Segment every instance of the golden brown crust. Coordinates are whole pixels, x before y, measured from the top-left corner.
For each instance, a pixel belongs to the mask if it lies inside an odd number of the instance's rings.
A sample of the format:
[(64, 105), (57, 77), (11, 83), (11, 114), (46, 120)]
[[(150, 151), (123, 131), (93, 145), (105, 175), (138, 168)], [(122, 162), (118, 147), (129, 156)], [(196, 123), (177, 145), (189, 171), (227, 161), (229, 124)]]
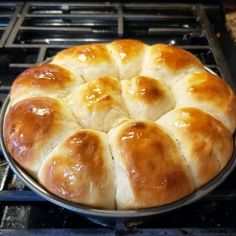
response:
[(185, 50), (168, 45), (162, 44), (157, 44), (152, 46), (151, 47), (151, 51), (152, 61), (154, 64), (167, 66), (172, 72), (176, 72), (183, 69), (184, 68), (192, 66), (197, 66), (204, 69), (203, 65), (199, 59), (192, 54)]
[(183, 161), (179, 153), (175, 143), (165, 132), (154, 123), (147, 121), (131, 121), (125, 123), (124, 126), (117, 135), (117, 149), (116, 151), (120, 153), (120, 157), (125, 166), (126, 170), (128, 174), (134, 196), (134, 204), (138, 207), (148, 207), (163, 204), (177, 200), (191, 193), (194, 189), (193, 183), (191, 181), (188, 170)]
[(152, 79), (148, 77), (142, 76), (138, 76), (135, 80), (136, 84), (136, 88), (137, 88), (134, 94), (133, 93), (133, 97), (138, 99), (148, 104), (152, 104), (157, 102), (163, 99), (165, 96), (164, 92), (163, 87), (157, 80)]
[(123, 121), (123, 120), (128, 118), (128, 113), (126, 110), (121, 98), (121, 89), (119, 81), (107, 76), (89, 82), (81, 86), (73, 92), (72, 96), (69, 99), (69, 103), (72, 110), (75, 116), (79, 121), (83, 128), (92, 128), (98, 130), (107, 132), (109, 129)]
[[(89, 130), (79, 130), (70, 136), (61, 143), (56, 152), (51, 155), (45, 162), (40, 172), (39, 178), (44, 186), (53, 193), (67, 200), (79, 203), (88, 204), (97, 207), (108, 207), (112, 205), (112, 203), (104, 203), (102, 199), (110, 197), (105, 195), (109, 194), (113, 191), (110, 182), (110, 178), (107, 165), (105, 148), (100, 136), (95, 131)], [(92, 198), (91, 202), (88, 198)]]
[(228, 103), (231, 102), (232, 98), (234, 95), (232, 91), (228, 85), (219, 77), (211, 73), (207, 72), (196, 72), (189, 75), (187, 82), (187, 92), (193, 96), (196, 97), (197, 100), (202, 101), (212, 100), (218, 107), (220, 107), (224, 108), (226, 106), (228, 109)]
[(60, 89), (62, 89), (70, 83), (73, 79), (71, 72), (57, 65), (51, 64), (45, 64), (43, 65), (39, 65), (31, 67), (19, 75), (14, 82), (11, 88), (11, 93), (15, 93), (18, 89), (21, 89), (21, 87), (26, 87), (33, 88), (44, 89), (48, 91), (52, 91)]
[(104, 44), (90, 44), (89, 45), (85, 45), (72, 47), (64, 50), (60, 52), (56, 55), (54, 60), (60, 60), (64, 58), (69, 57), (76, 59), (79, 63), (83, 63), (96, 64), (103, 62), (111, 62), (112, 60)]
[(120, 101), (116, 100), (116, 96), (120, 96), (121, 89), (118, 81), (109, 77), (104, 77), (97, 79), (90, 82), (85, 85), (84, 89), (80, 91), (80, 94), (81, 100), (79, 101), (80, 105), (85, 105), (90, 111), (94, 111), (105, 110), (111, 107), (112, 106), (120, 106)]
[(180, 108), (172, 111), (161, 118), (157, 123), (161, 124), (164, 127), (169, 129), (174, 138), (178, 140), (187, 161), (194, 174), (195, 180), (198, 186), (198, 187), (206, 183), (218, 173), (227, 163), (231, 156), (233, 148), (233, 140), (231, 135), (227, 128), (223, 124), (223, 123), (203, 111), (196, 108), (191, 108)]
[(56, 132), (64, 128), (59, 125), (59, 122), (64, 115), (60, 112), (63, 112), (60, 103), (56, 100), (51, 98), (45, 97), (38, 97), (23, 100), (11, 107), (8, 112), (5, 119), (4, 126), (4, 137), (5, 143), (9, 152), (16, 160), (21, 165), (25, 168), (29, 170), (37, 163), (40, 159), (38, 151), (46, 144), (46, 140)]
[(211, 104), (222, 112), (231, 117), (232, 120), (235, 120), (236, 116), (236, 101), (235, 96), (233, 92), (230, 87), (226, 84), (226, 82), (219, 77), (211, 73), (205, 72), (196, 72), (191, 74), (188, 78), (187, 83), (187, 92), (189, 95), (194, 97), (197, 101), (201, 102), (210, 101)]
[(123, 40), (117, 40), (112, 42), (110, 45), (112, 47), (116, 54), (122, 62), (122, 63), (126, 63), (131, 61), (134, 59), (136, 59), (136, 55), (137, 56), (143, 52), (145, 47), (145, 44), (137, 40), (128, 39), (126, 40), (121, 39)]

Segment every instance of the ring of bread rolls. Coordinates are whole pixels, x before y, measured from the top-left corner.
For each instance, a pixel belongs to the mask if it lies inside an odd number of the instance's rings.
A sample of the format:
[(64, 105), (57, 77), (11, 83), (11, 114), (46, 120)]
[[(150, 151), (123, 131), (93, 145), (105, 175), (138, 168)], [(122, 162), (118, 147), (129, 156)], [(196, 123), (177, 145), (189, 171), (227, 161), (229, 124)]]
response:
[(189, 52), (169, 45), (157, 44), (150, 46), (136, 40), (117, 40), (107, 44), (92, 44), (72, 47), (59, 52), (50, 63), (33, 66), (18, 76), (11, 87), (9, 108), (5, 117), (3, 131), (4, 141), (9, 153), (23, 168), (51, 193), (69, 201), (103, 209), (134, 209), (158, 206), (179, 200), (192, 193), (215, 177), (226, 165), (230, 159), (233, 151), (233, 136), (236, 119), (235, 95), (227, 83), (218, 76), (206, 71), (201, 61)]

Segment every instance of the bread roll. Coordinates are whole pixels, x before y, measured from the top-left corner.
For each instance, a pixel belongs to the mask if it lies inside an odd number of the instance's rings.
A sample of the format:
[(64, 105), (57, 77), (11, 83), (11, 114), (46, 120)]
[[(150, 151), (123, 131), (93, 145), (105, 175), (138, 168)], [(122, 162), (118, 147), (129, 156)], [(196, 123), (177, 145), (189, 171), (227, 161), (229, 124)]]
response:
[(176, 140), (185, 159), (194, 177), (194, 181), (197, 187), (202, 186), (215, 176), (224, 168), (231, 156), (233, 149), (233, 139), (228, 129), (223, 124), (223, 123), (201, 110), (187, 107), (188, 108), (178, 108), (169, 112), (160, 118), (157, 122), (164, 129), (169, 132), (172, 138)]
[(51, 64), (45, 64), (41, 65), (34, 66), (28, 69), (19, 75), (14, 82), (12, 86), (10, 95), (11, 99), (11, 104), (15, 103), (22, 99), (30, 97), (39, 96), (46, 96), (59, 97), (63, 98), (70, 94), (73, 86), (80, 86), (84, 81), (80, 78), (75, 78), (74, 74), (67, 70), (57, 65)]
[(85, 130), (78, 129), (64, 140), (53, 151), (43, 163), (38, 174), (39, 182), (47, 188), (51, 192), (70, 201), (87, 205), (94, 207), (113, 209), (115, 206), (115, 192), (114, 179), (113, 164), (111, 155), (107, 140), (107, 135), (101, 132), (90, 130)]
[(235, 94), (227, 84), (217, 76), (205, 71), (204, 66), (200, 60), (185, 50), (172, 46), (162, 44), (148, 45), (134, 39), (126, 39), (104, 44), (93, 44), (76, 46), (59, 52), (49, 64), (33, 66), (17, 77), (11, 89), (10, 102), (4, 119), (3, 132), (4, 140), (7, 150), (13, 158), (47, 190), (66, 200), (95, 208), (110, 209), (134, 209), (161, 206), (182, 199), (206, 184), (221, 172), (229, 162), (232, 155), (234, 144), (232, 135), (235, 131), (236, 119)]
[(116, 194), (117, 209), (141, 208), (162, 205), (179, 199), (191, 193), (194, 189), (191, 174), (180, 153), (176, 144), (166, 132), (153, 122), (147, 121), (128, 121), (113, 129), (109, 133), (109, 140), (115, 163), (115, 168), (117, 185)]
[(92, 44), (86, 45), (78, 46), (66, 49), (58, 53), (53, 59), (52, 63), (62, 66), (73, 72), (77, 77), (81, 77), (87, 82), (101, 77), (108, 76), (118, 77), (118, 71), (116, 66), (110, 54), (105, 45), (99, 44)]
[(121, 81), (122, 91), (122, 97), (132, 119), (147, 119), (155, 121), (157, 119), (174, 107), (174, 100), (171, 92), (168, 87), (158, 81), (148, 77), (143, 76), (139, 76), (129, 80), (125, 80)]
[(110, 50), (116, 64), (118, 68), (120, 80), (124, 80), (133, 78), (134, 77), (140, 73), (142, 66), (143, 56), (147, 47), (147, 45), (146, 45), (141, 42), (137, 40), (117, 40), (108, 45), (108, 49)]
[(16, 160), (23, 167), (34, 176), (37, 176), (37, 173), (43, 161), (56, 146), (61, 141), (78, 126), (78, 125), (72, 116), (69, 109), (63, 104), (57, 100), (47, 97), (35, 97), (22, 100), (14, 105), (13, 107), (10, 107), (5, 119), (3, 133), (6, 145), (9, 152)]
[(128, 119), (128, 114), (124, 105), (121, 99), (121, 90), (119, 81), (113, 78), (109, 77), (103, 77), (91, 81), (77, 88), (69, 99), (68, 101), (73, 112), (80, 122), (81, 126), (85, 128), (91, 128), (103, 131), (107, 131), (114, 126), (122, 122), (123, 120)]
[(233, 92), (229, 86), (223, 80), (217, 76), (205, 71), (206, 72), (197, 72), (190, 74), (174, 84), (172, 89), (175, 99), (176, 103), (176, 107), (181, 107), (185, 106), (196, 107), (208, 112), (224, 123), (229, 129), (233, 133), (235, 129), (236, 109), (236, 103), (235, 96)]
[(140, 75), (144, 75), (164, 81), (168, 85), (176, 82), (176, 80), (182, 77), (187, 74), (197, 71), (203, 71), (204, 67), (200, 60), (193, 55), (189, 52), (185, 50), (168, 45), (162, 44), (156, 44), (149, 47), (145, 55), (143, 63), (143, 67)]

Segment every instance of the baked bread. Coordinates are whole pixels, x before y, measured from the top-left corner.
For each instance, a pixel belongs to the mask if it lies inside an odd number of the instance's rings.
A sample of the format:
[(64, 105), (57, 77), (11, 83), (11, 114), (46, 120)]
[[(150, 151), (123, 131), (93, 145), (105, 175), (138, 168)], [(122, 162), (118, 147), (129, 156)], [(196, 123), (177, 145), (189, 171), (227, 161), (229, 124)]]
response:
[(172, 46), (161, 44), (150, 46), (136, 40), (119, 40), (106, 44), (93, 44), (78, 46), (66, 49), (58, 53), (49, 64), (33, 66), (17, 77), (12, 86), (10, 94), (10, 103), (5, 117), (3, 131), (4, 139), (7, 149), (14, 159), (49, 191), (69, 201), (103, 209), (136, 209), (163, 205), (180, 199), (192, 193), (216, 176), (226, 165), (231, 157), (234, 143), (232, 135), (235, 129), (236, 121), (235, 95), (226, 82), (219, 77), (206, 71), (201, 61), (189, 52)]

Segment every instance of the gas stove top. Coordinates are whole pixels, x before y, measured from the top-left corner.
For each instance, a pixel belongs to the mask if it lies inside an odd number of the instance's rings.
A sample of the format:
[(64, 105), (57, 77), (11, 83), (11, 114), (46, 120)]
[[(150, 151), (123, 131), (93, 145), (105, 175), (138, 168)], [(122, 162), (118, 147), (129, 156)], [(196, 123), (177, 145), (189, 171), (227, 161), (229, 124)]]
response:
[[(225, 59), (209, 21), (209, 12), (219, 13), (219, 6), (204, 6), (196, 4), (118, 3), (62, 3), (26, 2), (4, 3), (0, 2), (0, 103), (4, 101), (9, 92), (10, 86), (15, 77), (25, 69), (54, 55), (60, 50), (73, 45), (94, 42), (107, 42), (119, 38), (135, 38), (150, 44), (159, 42), (166, 43), (187, 49), (197, 56), (211, 69), (221, 76), (236, 90), (236, 83), (230, 75)], [(125, 234), (140, 235), (186, 235), (190, 234), (203, 235), (236, 235), (236, 172), (235, 170), (221, 186), (198, 202), (174, 211), (164, 215), (157, 216), (147, 221), (131, 222), (101, 222), (94, 219), (92, 220), (54, 205), (41, 198), (26, 187), (16, 177), (5, 162), (4, 157), (0, 153), (0, 235), (8, 234), (15, 235), (30, 235), (34, 234), (41, 235), (121, 235)], [(224, 34), (219, 42), (226, 42)], [(224, 56), (229, 58), (229, 53)], [(220, 21), (219, 14), (217, 20)]]

